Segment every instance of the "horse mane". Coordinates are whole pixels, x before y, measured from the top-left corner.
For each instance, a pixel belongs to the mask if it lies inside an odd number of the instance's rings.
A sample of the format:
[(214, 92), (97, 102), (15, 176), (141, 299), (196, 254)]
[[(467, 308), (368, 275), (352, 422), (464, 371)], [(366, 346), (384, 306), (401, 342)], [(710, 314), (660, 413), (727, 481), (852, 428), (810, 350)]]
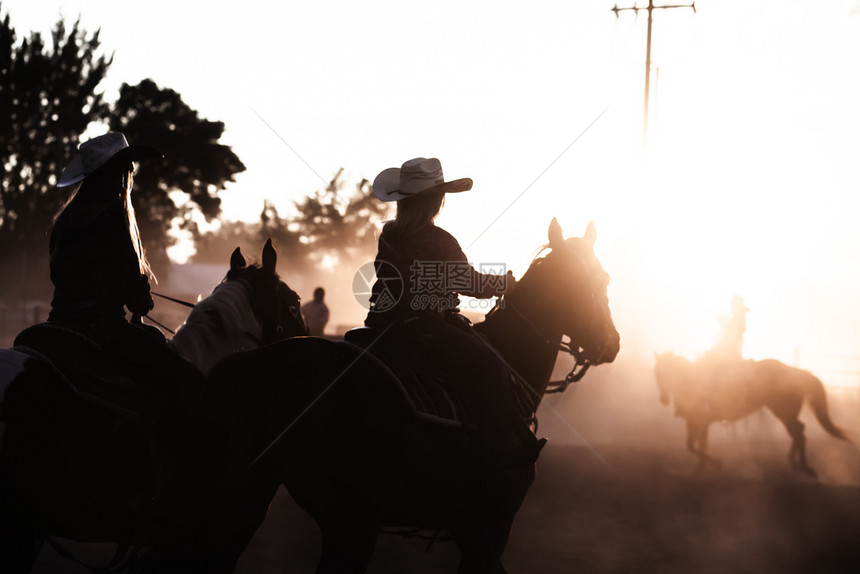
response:
[(170, 344), (179, 354), (194, 364), (205, 373), (217, 362), (228, 354), (238, 349), (249, 347), (262, 337), (262, 328), (253, 311), (249, 290), (244, 281), (234, 279), (238, 274), (231, 271), (221, 283), (215, 287), (210, 295), (196, 304), (183, 325), (178, 329)]
[[(263, 266), (259, 263), (252, 263), (239, 268), (233, 268), (229, 269), (222, 283), (236, 278), (242, 275), (250, 273), (256, 274), (263, 271)], [(276, 272), (272, 271), (275, 280), (279, 282), (280, 277)]]
[[(533, 270), (537, 270), (541, 264), (545, 261), (546, 257), (543, 253), (551, 247), (547, 244), (541, 246), (537, 249), (533, 258), (526, 271), (517, 283), (517, 292), (520, 289), (524, 280), (527, 289), (532, 281), (526, 279)], [(499, 309), (503, 307), (504, 302), (510, 295), (502, 295), (497, 298), (495, 305), (484, 316), (485, 321), (491, 319)], [(531, 276), (534, 277), (535, 273), (531, 273)]]
[(248, 288), (242, 281), (232, 279), (228, 273), (227, 278), (214, 288), (210, 295), (198, 303), (189, 315), (186, 323), (198, 323), (208, 328), (217, 326), (228, 331), (242, 331), (249, 330), (249, 327), (258, 327), (251, 305)]
[[(547, 259), (551, 256), (554, 251), (552, 247), (549, 243), (541, 245), (535, 250), (535, 254), (525, 273), (523, 275), (520, 281), (526, 280), (526, 277), (531, 273), (532, 277), (537, 274), (532, 271), (540, 270), (542, 265), (546, 263)], [(519, 289), (519, 282), (517, 286)]]
[[(518, 282), (512, 298), (524, 297), (527, 299), (532, 297), (531, 288), (538, 283), (535, 280), (544, 269), (547, 259), (551, 255), (552, 251), (550, 244), (543, 244), (536, 249), (533, 258), (528, 267)], [(499, 307), (501, 302), (508, 296), (503, 296), (498, 299), (496, 306), (487, 313), (487, 318)], [(525, 294), (521, 291), (522, 287), (526, 289)]]

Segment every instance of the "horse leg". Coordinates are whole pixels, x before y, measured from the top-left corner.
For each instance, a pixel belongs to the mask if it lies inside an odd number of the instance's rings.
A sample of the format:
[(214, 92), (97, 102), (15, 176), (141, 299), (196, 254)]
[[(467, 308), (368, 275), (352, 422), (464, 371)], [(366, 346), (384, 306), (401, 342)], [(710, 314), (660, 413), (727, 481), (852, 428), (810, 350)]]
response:
[(768, 407), (782, 423), (792, 439), (792, 443), (789, 452), (789, 463), (792, 470), (806, 474), (812, 477), (817, 477), (816, 473), (808, 464), (806, 456), (805, 445), (806, 441), (804, 432), (805, 426), (798, 418), (802, 405), (801, 400), (794, 400), (787, 403), (783, 403), (776, 405), (768, 405)]
[(0, 477), (0, 572), (12, 574), (25, 573), (30, 571), (38, 558), (44, 539), (26, 517), (21, 514), (16, 507), (9, 492), (2, 483), (2, 477)]
[(501, 556), (509, 536), (509, 526), (503, 533), (499, 531), (499, 524), (486, 525), (486, 521), (481, 521), (485, 525), (476, 524), (473, 531), (467, 536), (461, 536), (457, 538), (457, 543), (462, 555), (457, 570), (457, 574), (506, 574), (501, 560)]
[(372, 556), (380, 529), (377, 512), (368, 508), (359, 508), (355, 505), (348, 504), (322, 516), (314, 516), (321, 530), (322, 538), (322, 545), (320, 561), (316, 570), (317, 574), (352, 573), (361, 573), (365, 571)]
[(689, 420), (687, 422), (687, 449), (698, 458), (697, 472), (704, 472), (709, 464), (715, 467), (716, 470), (720, 470), (722, 466), (721, 460), (708, 456), (706, 453), (708, 438), (708, 424), (697, 424)]
[(686, 447), (688, 451), (699, 459), (699, 463), (697, 467), (697, 472), (703, 472), (704, 461), (700, 455), (697, 446), (697, 429), (693, 422), (688, 418), (686, 428), (687, 426)]
[(505, 574), (501, 558), (508, 541), (513, 520), (513, 513), (510, 517), (504, 516), (497, 510), (489, 512), (482, 512), (461, 522), (455, 536), (457, 544), (461, 552), (461, 559), (457, 570), (458, 574)]
[[(196, 484), (187, 484), (169, 493), (170, 498), (161, 502), (169, 511), (170, 520), (164, 516), (158, 519), (160, 540), (147, 552), (141, 562), (141, 572), (156, 574), (227, 574), (234, 571), (237, 563), (259, 526), (264, 520), (278, 485), (262, 465), (203, 485), (205, 495), (190, 492)], [(182, 531), (197, 533), (190, 541), (177, 545), (173, 541), (183, 541)]]
[(535, 476), (534, 465), (517, 469), (507, 470), (489, 478), (480, 488), (480, 493), (472, 493), (471, 500), (485, 500), (478, 506), (470, 505), (455, 519), (451, 529), (462, 555), (458, 568), (458, 574), (505, 574), (505, 569), (501, 560), (508, 542), (514, 519)]
[(196, 566), (201, 572), (226, 574), (233, 571), (235, 566), (259, 527), (265, 519), (274, 496), (279, 485), (269, 480), (265, 473), (260, 472), (254, 476), (253, 480), (235, 482), (221, 491), (217, 507), (207, 512), (208, 520), (205, 543), (199, 554), (194, 556)]
[(702, 429), (699, 444), (700, 442), (701, 453), (706, 463), (711, 465), (715, 470), (720, 471), (722, 468), (722, 463), (720, 459), (707, 455), (706, 451), (708, 443), (709, 433), (709, 425), (705, 424)]
[(789, 462), (793, 470), (804, 473), (816, 479), (817, 473), (808, 464), (805, 447), (806, 440), (804, 432), (805, 426), (801, 421), (796, 419), (788, 422), (783, 421), (792, 439), (792, 444), (789, 453)]

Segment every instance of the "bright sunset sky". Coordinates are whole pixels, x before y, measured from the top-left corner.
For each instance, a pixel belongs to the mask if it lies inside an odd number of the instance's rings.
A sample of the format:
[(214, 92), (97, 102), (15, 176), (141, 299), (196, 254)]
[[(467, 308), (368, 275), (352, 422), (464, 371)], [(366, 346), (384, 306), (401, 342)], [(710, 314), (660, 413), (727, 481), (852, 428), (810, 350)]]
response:
[(114, 1), (1, 0), (0, 13), (8, 14), (21, 37), (31, 30), (49, 31), (61, 13), (69, 21), (80, 15), (85, 30), (100, 28), (103, 48), (116, 54), (104, 87), (110, 101), (119, 85), (147, 78), (175, 90), (204, 117), (227, 123), (222, 142), (233, 147), (248, 169), (223, 196), (226, 218), (256, 219), (265, 197), (288, 209), (291, 201), (315, 190), (342, 165), (357, 180), (417, 156), (440, 158), (448, 178), (473, 177), (474, 190), (449, 198), (438, 223), (455, 234), (473, 262), (506, 262), (520, 276), (545, 236), (549, 220), (556, 215), (568, 234), (580, 234), (592, 218), (598, 229), (597, 253), (613, 277), (610, 298), (627, 356), (648, 356), (652, 350), (699, 354), (712, 344), (733, 294), (742, 294), (749, 309), (745, 354), (754, 358), (773, 357), (812, 368), (829, 383), (860, 385), (860, 230), (860, 0), (699, 0), (696, 9), (655, 10), (652, 51), (652, 137), (646, 157), (641, 152), (646, 16), (609, 11), (615, 3), (597, 0), (453, 1), (184, 2), (155, 0), (132, 6)]

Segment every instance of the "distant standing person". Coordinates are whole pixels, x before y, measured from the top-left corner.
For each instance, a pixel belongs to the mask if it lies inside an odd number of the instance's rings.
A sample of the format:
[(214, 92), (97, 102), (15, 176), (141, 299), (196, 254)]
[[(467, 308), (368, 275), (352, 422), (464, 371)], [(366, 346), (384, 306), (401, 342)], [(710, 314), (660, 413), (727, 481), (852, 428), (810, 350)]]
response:
[(302, 306), (301, 311), (309, 330), (310, 335), (315, 336), (322, 336), (326, 325), (329, 319), (329, 310), (324, 301), (325, 291), (322, 287), (317, 287), (314, 291), (313, 296), (313, 300)]

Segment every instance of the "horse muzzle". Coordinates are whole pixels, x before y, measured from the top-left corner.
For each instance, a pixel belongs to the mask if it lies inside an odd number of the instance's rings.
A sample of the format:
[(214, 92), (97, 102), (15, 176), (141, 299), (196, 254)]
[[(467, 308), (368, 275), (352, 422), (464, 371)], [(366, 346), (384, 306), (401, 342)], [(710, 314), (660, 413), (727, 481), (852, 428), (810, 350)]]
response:
[(620, 350), (620, 336), (617, 331), (606, 336), (599, 344), (595, 345), (593, 349), (585, 349), (583, 354), (591, 364), (596, 365), (613, 362)]

